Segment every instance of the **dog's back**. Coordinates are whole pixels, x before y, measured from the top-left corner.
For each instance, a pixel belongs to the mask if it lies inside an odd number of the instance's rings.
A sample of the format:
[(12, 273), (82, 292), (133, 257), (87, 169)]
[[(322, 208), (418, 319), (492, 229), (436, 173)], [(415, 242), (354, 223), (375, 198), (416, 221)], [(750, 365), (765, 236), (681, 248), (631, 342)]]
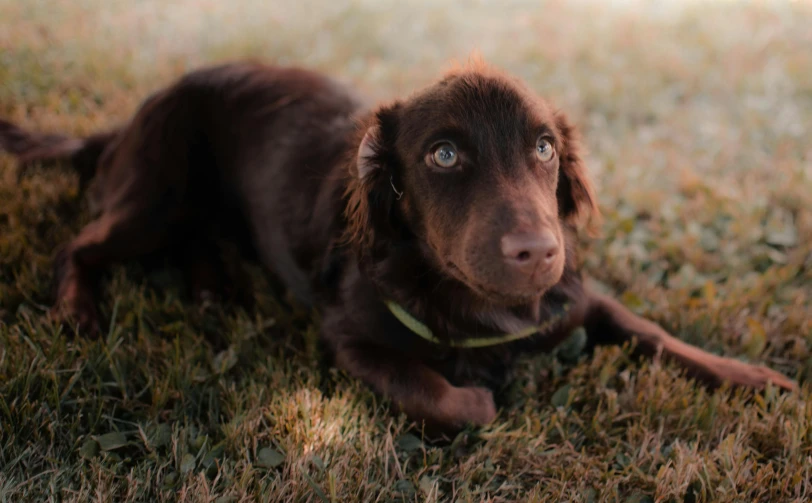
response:
[(349, 147), (355, 126), (354, 117), (360, 108), (360, 101), (344, 87), (325, 76), (296, 68), (272, 68), (259, 65), (232, 65), (190, 75), (178, 84), (179, 93), (202, 94), (201, 101), (209, 108), (202, 119), (209, 137), (202, 141), (211, 151), (206, 153), (217, 163), (221, 193), (245, 217), (261, 262), (275, 272), (301, 301), (311, 302), (310, 277), (319, 267), (337, 221), (341, 216), (345, 173), (337, 171)]
[(245, 228), (258, 259), (281, 279), (286, 287), (307, 303), (312, 300), (312, 277), (320, 266), (337, 221), (341, 219), (342, 177), (336, 170), (349, 145), (355, 127), (353, 119), (361, 104), (347, 89), (325, 76), (304, 70), (244, 62), (205, 68), (190, 73), (145, 100), (129, 123), (115, 130), (87, 138), (28, 132), (8, 122), (0, 122), (0, 147), (29, 163), (70, 159), (84, 182), (94, 176), (90, 199), (99, 217), (66, 249), (71, 258), (60, 267), (98, 266), (152, 250), (169, 248), (199, 254), (201, 245)]

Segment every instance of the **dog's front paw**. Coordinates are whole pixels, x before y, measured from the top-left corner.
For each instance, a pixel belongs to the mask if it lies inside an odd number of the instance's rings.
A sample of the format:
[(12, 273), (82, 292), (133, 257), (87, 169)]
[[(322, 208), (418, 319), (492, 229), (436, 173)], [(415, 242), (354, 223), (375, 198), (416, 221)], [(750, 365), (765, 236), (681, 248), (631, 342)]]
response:
[(442, 422), (446, 423), (451, 429), (459, 429), (469, 424), (477, 426), (485, 425), (493, 421), (497, 415), (497, 411), (492, 393), (489, 389), (481, 387), (452, 387), (443, 397), (439, 405), (439, 410)]
[(49, 318), (62, 325), (74, 335), (82, 334), (92, 337), (97, 336), (100, 331), (96, 310), (92, 297), (80, 295), (60, 297), (55, 305), (49, 312)]
[(720, 364), (711, 369), (714, 377), (718, 384), (727, 382), (734, 386), (762, 389), (767, 386), (767, 382), (771, 382), (776, 386), (782, 389), (790, 391), (797, 389), (797, 383), (779, 372), (763, 366), (758, 366), (745, 363), (734, 359), (724, 358)]

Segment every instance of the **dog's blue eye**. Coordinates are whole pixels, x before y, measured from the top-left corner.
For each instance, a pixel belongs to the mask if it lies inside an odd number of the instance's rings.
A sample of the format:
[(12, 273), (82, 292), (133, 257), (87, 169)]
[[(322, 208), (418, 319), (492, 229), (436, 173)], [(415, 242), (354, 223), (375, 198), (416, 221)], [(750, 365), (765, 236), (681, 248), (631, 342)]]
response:
[(538, 142), (536, 152), (537, 157), (543, 162), (548, 162), (553, 158), (554, 154), (554, 149), (552, 145), (548, 140), (544, 139), (540, 139)]
[(458, 161), (458, 156), (456, 151), (452, 145), (448, 143), (443, 143), (437, 147), (434, 151), (432, 158), (436, 165), (443, 168), (450, 168), (455, 166)]

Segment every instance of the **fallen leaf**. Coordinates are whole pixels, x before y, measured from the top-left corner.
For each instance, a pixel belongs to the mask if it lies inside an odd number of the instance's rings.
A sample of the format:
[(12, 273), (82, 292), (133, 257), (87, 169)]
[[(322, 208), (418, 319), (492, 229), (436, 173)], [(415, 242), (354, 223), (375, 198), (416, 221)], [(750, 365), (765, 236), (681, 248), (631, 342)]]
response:
[(564, 361), (573, 363), (576, 362), (583, 352), (587, 344), (587, 335), (585, 330), (583, 327), (579, 327), (572, 332), (568, 338), (559, 345), (556, 352), (559, 358)]
[(306, 481), (311, 488), (318, 497), (323, 501), (327, 503), (330, 501), (326, 495), (320, 487), (313, 480), (308, 473), (302, 471), (302, 474), (305, 478)]
[(421, 448), (423, 445), (422, 441), (414, 435), (409, 433), (406, 433), (400, 437), (397, 441), (398, 447), (404, 451), (408, 452), (412, 452)]
[(167, 424), (159, 424), (155, 429), (150, 439), (151, 444), (155, 447), (162, 447), (167, 445), (171, 442), (172, 432), (171, 427)]
[(421, 492), (425, 495), (431, 494), (435, 486), (436, 479), (432, 478), (427, 475), (425, 475), (420, 478), (419, 484), (419, 488)]
[(128, 443), (126, 435), (120, 432), (113, 432), (95, 437), (102, 451), (109, 451), (117, 449), (127, 445)]
[(413, 497), (416, 491), (414, 484), (411, 481), (403, 479), (396, 482), (393, 488), (395, 493), (397, 493), (402, 497), (409, 498)]
[(90, 459), (94, 457), (98, 454), (99, 450), (99, 444), (95, 440), (91, 439), (87, 439), (83, 444), (80, 450), (80, 456), (86, 459)]
[(551, 401), (552, 405), (556, 407), (563, 407), (567, 405), (569, 397), (569, 394), (571, 387), (569, 384), (567, 384), (558, 389), (552, 396)]
[(258, 461), (257, 465), (271, 469), (279, 466), (285, 461), (285, 456), (272, 448), (266, 447), (259, 450), (257, 455)]
[(181, 472), (185, 474), (188, 473), (194, 469), (196, 464), (195, 456), (190, 453), (187, 453), (183, 455), (181, 462)]

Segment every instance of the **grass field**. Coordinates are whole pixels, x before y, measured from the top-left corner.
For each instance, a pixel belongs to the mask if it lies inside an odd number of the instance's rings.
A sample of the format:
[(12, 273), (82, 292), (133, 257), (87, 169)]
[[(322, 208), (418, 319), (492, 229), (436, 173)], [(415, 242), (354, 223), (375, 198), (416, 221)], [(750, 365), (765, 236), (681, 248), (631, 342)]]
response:
[(599, 238), (584, 240), (586, 271), (633, 308), (692, 343), (720, 354), (769, 365), (799, 380), (802, 389), (794, 394), (709, 392), (682, 377), (674, 366), (646, 366), (613, 347), (580, 357), (577, 344), (523, 363), (508, 406), (491, 426), (431, 445), (385, 402), (342, 374), (319, 369), (318, 321), (311, 313), (284, 308), (256, 269), (257, 313), (190, 302), (176, 269), (121, 265), (103, 282), (102, 313), (109, 326), (101, 340), (69, 339), (45, 319), (52, 297), (52, 251), (88, 221), (88, 209), (68, 169), (38, 169), (18, 181), (13, 161), (0, 153), (0, 502), (76, 501), (313, 501), (457, 501), (461, 502), (562, 501), (809, 501), (812, 497), (812, 130), (812, 6), (807, 2), (599, 2), (454, 0), (450, 2), (201, 0), (114, 2), (99, 0), (0, 0), (0, 115), (35, 129), (83, 134), (125, 120), (148, 93), (198, 64), (250, 56), (324, 70), (349, 82), (373, 100), (402, 95), (438, 77), (453, 59), (464, 61), (475, 48), (492, 63), (522, 77), (576, 119), (584, 131), (604, 218)]

